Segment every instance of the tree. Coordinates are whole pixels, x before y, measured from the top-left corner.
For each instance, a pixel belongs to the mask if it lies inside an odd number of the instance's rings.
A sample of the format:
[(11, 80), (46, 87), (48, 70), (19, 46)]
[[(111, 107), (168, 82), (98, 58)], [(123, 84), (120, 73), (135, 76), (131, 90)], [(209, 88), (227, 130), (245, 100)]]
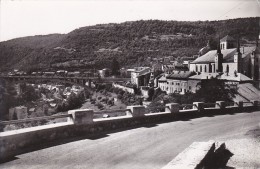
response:
[(157, 88), (154, 92), (152, 99), (153, 100), (157, 98), (157, 97), (163, 93), (166, 94), (166, 92), (161, 90), (160, 88)]
[(141, 93), (141, 92), (140, 88), (137, 88), (137, 85), (133, 85), (134, 94), (136, 95), (140, 95)]
[(146, 100), (151, 101), (152, 100), (154, 93), (154, 88), (152, 87), (151, 86), (148, 90), (148, 99)]
[(150, 104), (148, 106), (148, 108), (147, 106), (149, 112), (160, 112), (164, 110), (164, 106), (165, 106), (164, 102), (164, 98), (166, 95), (166, 93), (162, 93), (160, 94), (155, 98), (154, 98)]
[(112, 71), (112, 75), (119, 75), (120, 74), (119, 69), (120, 71), (120, 66), (119, 62), (115, 59), (117, 58), (113, 58), (111, 69)]
[(19, 103), (18, 99), (17, 98), (17, 94), (15, 89), (13, 85), (13, 84), (6, 82), (0, 80), (0, 97), (1, 95), (0, 102), (0, 120), (6, 120), (8, 119), (9, 111), (10, 108), (18, 105)]
[(28, 102), (31, 101), (33, 101), (39, 98), (39, 95), (38, 94), (32, 86), (28, 85), (27, 84), (22, 95), (22, 99), (23, 99)]
[(233, 88), (228, 85), (226, 85), (224, 81), (215, 78), (209, 79), (208, 79), (201, 82), (201, 87), (196, 93), (196, 97), (193, 98), (198, 100), (196, 101), (201, 101), (205, 102), (214, 103), (217, 101), (232, 101), (233, 99), (233, 98), (237, 92), (237, 89)]
[(150, 105), (148, 106), (149, 112), (158, 112), (162, 110), (165, 105), (165, 104), (170, 103), (189, 104), (193, 104), (191, 103), (196, 102), (214, 103), (217, 101), (232, 101), (234, 96), (237, 92), (237, 89), (225, 84), (225, 81), (214, 78), (213, 79), (209, 79), (202, 81), (199, 85), (201, 86), (199, 90), (196, 91), (196, 93), (189, 93), (189, 92), (183, 95), (174, 93), (168, 95), (160, 90), (156, 90), (154, 94), (152, 95), (154, 96)]

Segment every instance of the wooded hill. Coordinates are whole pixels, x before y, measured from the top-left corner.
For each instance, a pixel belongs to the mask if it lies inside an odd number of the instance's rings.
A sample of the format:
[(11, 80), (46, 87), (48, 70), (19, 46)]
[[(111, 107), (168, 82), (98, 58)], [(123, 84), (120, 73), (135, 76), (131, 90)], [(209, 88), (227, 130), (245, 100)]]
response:
[(92, 26), (83, 27), (75, 30), (67, 34), (55, 34), (39, 36), (24, 37), (2, 42), (0, 42), (0, 71), (8, 71), (15, 68), (27, 71), (34, 71), (38, 69), (46, 70), (63, 69), (85, 69), (110, 67), (112, 61), (115, 56), (122, 66), (128, 67), (138, 65), (149, 65), (152, 58), (170, 56), (179, 57), (196, 55), (199, 49), (205, 46), (209, 39), (212, 50), (216, 48), (218, 37), (222, 38), (228, 34), (236, 38), (239, 35), (243, 42), (249, 41), (254, 42), (258, 34), (259, 23), (259, 18), (241, 18), (236, 19), (217, 21), (198, 21), (194, 22), (150, 20), (143, 20), (131, 22), (126, 22), (118, 24), (103, 24)]

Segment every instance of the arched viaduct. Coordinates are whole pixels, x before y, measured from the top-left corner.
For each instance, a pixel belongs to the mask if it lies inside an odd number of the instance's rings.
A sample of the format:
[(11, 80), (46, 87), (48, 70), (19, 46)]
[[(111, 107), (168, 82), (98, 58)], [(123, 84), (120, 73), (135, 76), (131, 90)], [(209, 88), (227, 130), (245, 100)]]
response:
[(46, 76), (0, 76), (0, 80), (1, 79), (11, 82), (15, 82), (19, 83), (26, 82), (33, 82), (31, 83), (40, 82), (51, 82), (64, 83), (75, 84), (86, 87), (86, 83), (88, 83), (87, 86), (91, 87), (91, 83), (93, 82), (94, 84), (101, 83), (106, 83), (121, 82), (125, 82), (130, 81), (130, 78), (108, 78), (90, 77), (66, 77), (54, 76), (50, 77)]

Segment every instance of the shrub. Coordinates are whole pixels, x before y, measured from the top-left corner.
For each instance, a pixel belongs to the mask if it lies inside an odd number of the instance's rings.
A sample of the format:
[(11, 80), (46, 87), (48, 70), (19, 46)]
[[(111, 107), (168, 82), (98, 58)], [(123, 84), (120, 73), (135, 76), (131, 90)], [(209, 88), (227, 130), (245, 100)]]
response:
[(120, 90), (119, 93), (120, 95), (124, 95), (125, 92), (122, 90)]
[(122, 99), (122, 95), (118, 94), (117, 97), (118, 99)]
[(110, 100), (108, 100), (107, 103), (109, 105), (113, 105), (113, 102)]
[(102, 97), (101, 102), (105, 102), (105, 104), (108, 100), (108, 98), (103, 98)]
[(94, 105), (96, 106), (100, 109), (104, 108), (104, 105), (102, 103), (98, 102)]
[(117, 94), (118, 94), (120, 90), (117, 88), (113, 88), (113, 92)]

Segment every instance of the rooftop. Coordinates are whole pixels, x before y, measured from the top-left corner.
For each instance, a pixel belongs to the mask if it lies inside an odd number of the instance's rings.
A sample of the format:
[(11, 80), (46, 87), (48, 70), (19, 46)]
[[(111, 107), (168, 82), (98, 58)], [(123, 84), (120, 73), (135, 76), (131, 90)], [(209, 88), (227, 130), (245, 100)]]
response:
[(135, 72), (139, 72), (147, 69), (150, 69), (150, 67), (136, 67), (134, 68)]
[(220, 42), (230, 41), (234, 41), (236, 40), (232, 37), (228, 35), (226, 36), (221, 39), (220, 38)]
[(187, 79), (191, 76), (194, 75), (194, 72), (186, 71), (173, 71), (173, 72), (165, 78), (170, 79)]
[(217, 78), (222, 80), (235, 81), (239, 82), (246, 81), (250, 81), (253, 80), (244, 75), (240, 73), (238, 73), (237, 72), (236, 77), (234, 73), (229, 73), (228, 75), (225, 73), (221, 75), (218, 73), (208, 73), (204, 72), (199, 74), (189, 77), (191, 78), (188, 79), (195, 79), (200, 80), (213, 78)]
[(166, 77), (165, 74), (161, 76), (158, 80), (161, 81), (166, 81)]
[[(212, 50), (210, 51), (198, 58), (192, 62), (190, 63), (192, 64), (207, 63), (211, 63), (215, 62), (215, 57), (217, 54), (217, 50)], [(236, 48), (231, 48), (233, 49), (229, 49), (221, 50), (221, 52), (223, 55), (223, 62), (225, 63), (229, 62), (233, 62), (234, 58), (234, 56), (237, 50)], [(257, 47), (241, 47), (240, 50), (242, 54), (242, 58), (243, 58), (247, 56), (253, 52), (256, 48)]]

